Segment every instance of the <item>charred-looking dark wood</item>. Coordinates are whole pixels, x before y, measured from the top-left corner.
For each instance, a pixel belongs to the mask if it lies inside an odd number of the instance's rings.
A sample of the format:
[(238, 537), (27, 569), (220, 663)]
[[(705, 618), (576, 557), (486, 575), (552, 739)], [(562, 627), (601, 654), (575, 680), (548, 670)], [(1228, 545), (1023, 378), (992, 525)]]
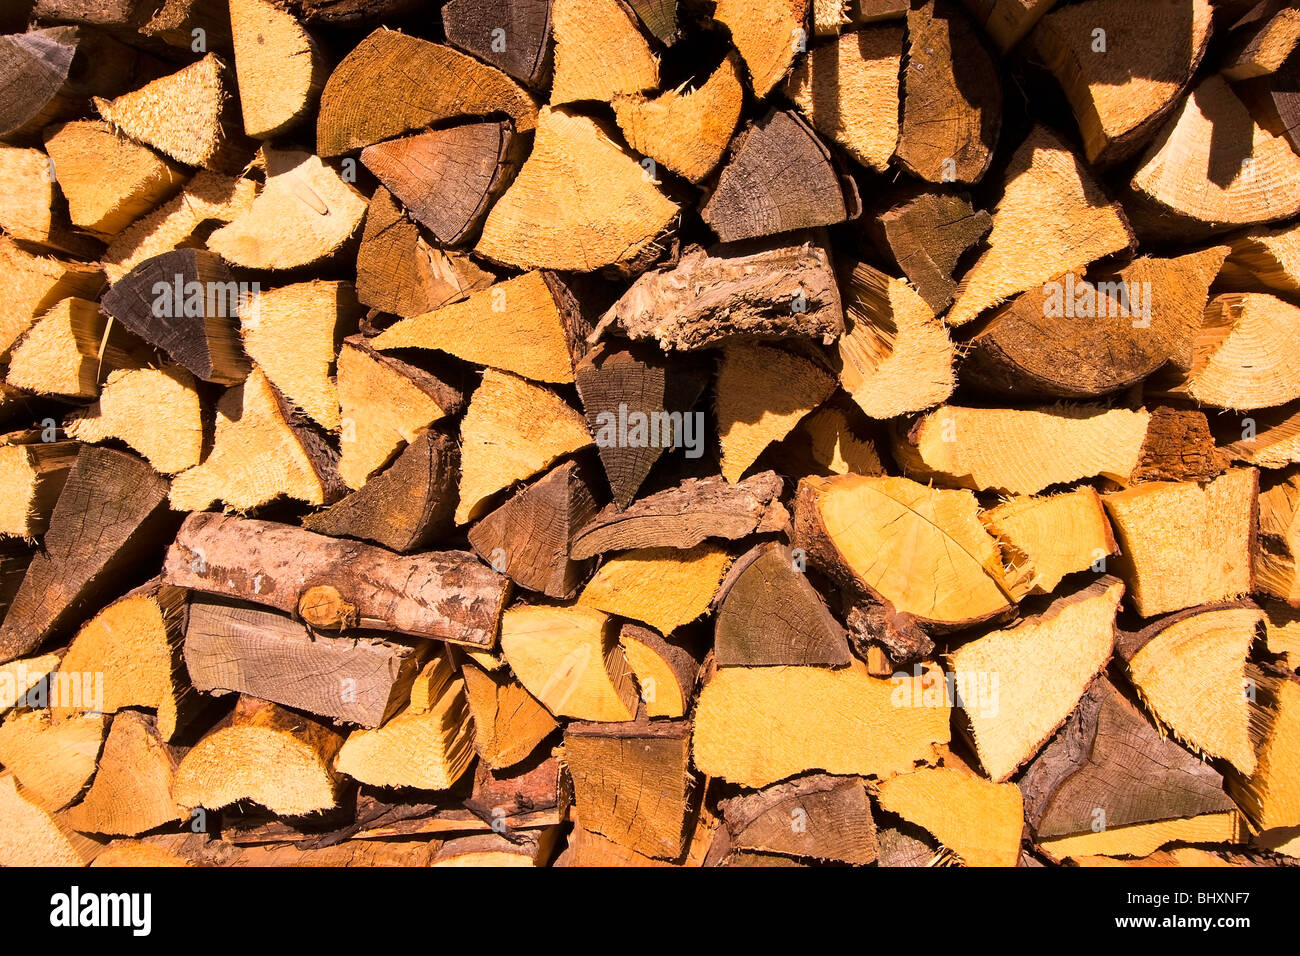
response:
[(251, 367), (239, 339), (240, 311), (256, 308), (256, 302), (217, 254), (200, 249), (179, 249), (146, 260), (112, 286), (101, 301), (102, 309), (145, 341), (159, 349), (202, 380), (232, 385), (243, 381)]
[[(689, 363), (669, 363), (652, 348), (633, 346), (617, 347), (602, 342), (575, 367), (575, 380), (590, 430), (595, 437), (598, 451), (617, 506), (626, 508), (665, 448), (686, 435), (686, 427), (691, 424), (688, 413), (707, 383), (705, 370)], [(658, 435), (649, 434), (652, 427)]]
[(476, 524), (469, 533), (469, 541), (479, 556), (522, 587), (558, 598), (570, 597), (591, 568), (591, 561), (572, 560), (570, 545), (575, 532), (590, 520), (598, 507), (595, 495), (578, 463), (570, 461), (557, 467), (544, 477), (528, 486)]
[(442, 7), (442, 19), (448, 42), (495, 66), (526, 85), (536, 88), (545, 86), (553, 66), (553, 42), (551, 28), (551, 0), (451, 0)]
[(734, 563), (720, 589), (721, 601), (715, 624), (714, 654), (719, 666), (847, 666), (852, 659), (844, 632), (800, 568), (788, 547), (772, 542), (761, 545)]
[(720, 806), (733, 850), (745, 850), (854, 865), (866, 865), (876, 860), (878, 851), (875, 824), (865, 786), (861, 778), (814, 774), (720, 802)]
[(571, 556), (576, 559), (588, 558), (605, 552), (646, 548), (666, 548), (689, 549), (710, 538), (739, 539), (754, 533), (778, 531), (788, 523), (788, 515), (779, 500), (783, 482), (775, 472), (767, 471), (733, 484), (717, 476), (687, 479), (679, 485), (632, 502), (625, 508), (610, 504), (576, 532), (571, 549)]
[(225, 601), (198, 595), (190, 603), (184, 645), (185, 664), (195, 689), (219, 695), (234, 692), (272, 701), (345, 723), (376, 728), (406, 703), (412, 683), (430, 645), (426, 642), (403, 642), (367, 636), (364, 632), (349, 632), (336, 636), (316, 635), (288, 616), (250, 605)]
[(862, 211), (855, 181), (839, 172), (830, 152), (811, 127), (794, 112), (773, 110), (738, 134), (729, 159), (711, 196), (700, 211), (703, 218), (725, 243), (844, 222), (856, 218)]
[(1040, 839), (1092, 832), (1100, 818), (1108, 828), (1233, 810), (1234, 804), (1224, 791), (1222, 775), (1210, 765), (1163, 734), (1103, 676), (1095, 680), (1068, 721), (1024, 773), (1019, 783), (1024, 799), (1026, 821)]
[(371, 545), (327, 537), (289, 525), (199, 512), (188, 516), (168, 553), (163, 576), (168, 582), (195, 590), (261, 604), (296, 615), (317, 630), (376, 629), (485, 647), (493, 646), (509, 583), (469, 553), (452, 551), (402, 556)]
[(454, 435), (446, 431), (430, 428), (404, 450), (389, 468), (368, 480), (362, 488), (348, 495), (326, 510), (307, 516), (303, 523), (309, 530), (323, 534), (369, 541), (400, 553), (416, 552), (451, 531), (457, 499), (460, 449)]
[(148, 576), (142, 571), (161, 555), (176, 523), (167, 506), (168, 482), (136, 455), (88, 445), (78, 455), (54, 509), (40, 550), (34, 555), (0, 629), (0, 664), (38, 649), (47, 640), (68, 636), (88, 615), (120, 593), (123, 582)]
[(985, 237), (992, 227), (992, 219), (988, 212), (974, 209), (968, 197), (962, 194), (926, 192), (887, 211), (880, 217), (877, 228), (890, 255), (933, 312), (939, 314), (951, 304), (957, 283), (953, 277), (962, 256)]
[(1156, 406), (1150, 409), (1151, 415), (1137, 466), (1130, 477), (1135, 481), (1206, 481), (1222, 473), (1229, 465), (1229, 456), (1217, 448), (1205, 413), (1195, 409), (1177, 409), (1166, 406)]
[(604, 315), (594, 336), (615, 325), (631, 339), (656, 341), (661, 348), (687, 350), (720, 345), (735, 337), (762, 338), (807, 337), (829, 343), (845, 332), (843, 309), (833, 269), (826, 251), (814, 243), (755, 251), (744, 247), (724, 247), (708, 252), (698, 247), (690, 247), (672, 267), (643, 274)]

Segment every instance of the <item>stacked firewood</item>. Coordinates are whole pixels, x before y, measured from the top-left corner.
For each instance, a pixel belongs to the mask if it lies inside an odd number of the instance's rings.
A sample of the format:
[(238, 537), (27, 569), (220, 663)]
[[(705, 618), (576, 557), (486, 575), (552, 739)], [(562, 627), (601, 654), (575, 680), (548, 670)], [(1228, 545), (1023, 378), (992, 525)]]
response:
[(0, 9), (0, 612), (0, 865), (1184, 865), (1286, 863), (1300, 851), (1300, 12), (1283, 0), (18, 0)]

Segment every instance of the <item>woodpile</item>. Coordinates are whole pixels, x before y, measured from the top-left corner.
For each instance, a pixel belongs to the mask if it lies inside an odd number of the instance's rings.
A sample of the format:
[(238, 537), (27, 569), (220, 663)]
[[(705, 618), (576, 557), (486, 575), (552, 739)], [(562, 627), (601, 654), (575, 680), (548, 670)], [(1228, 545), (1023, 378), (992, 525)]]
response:
[(26, 0), (0, 21), (0, 685), (0, 865), (362, 866), (1287, 865), (1300, 855), (1300, 16), (1278, 0)]

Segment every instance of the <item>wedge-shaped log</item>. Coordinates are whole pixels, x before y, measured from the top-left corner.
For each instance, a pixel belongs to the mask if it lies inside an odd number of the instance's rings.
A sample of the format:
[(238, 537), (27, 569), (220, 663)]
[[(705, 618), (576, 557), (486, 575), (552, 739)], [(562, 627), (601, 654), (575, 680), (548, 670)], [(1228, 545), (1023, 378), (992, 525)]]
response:
[(732, 557), (722, 547), (707, 542), (687, 550), (663, 548), (628, 551), (612, 557), (605, 561), (583, 590), (579, 599), (579, 604), (645, 623), (666, 635), (702, 615), (714, 600)]
[(962, 766), (923, 769), (893, 777), (880, 785), (880, 807), (926, 829), (945, 847), (957, 855), (965, 865), (975, 867), (1007, 867), (1016, 865), (1020, 855), (1020, 840), (1023, 827), (1023, 809), (1020, 791), (1014, 784), (989, 782)]

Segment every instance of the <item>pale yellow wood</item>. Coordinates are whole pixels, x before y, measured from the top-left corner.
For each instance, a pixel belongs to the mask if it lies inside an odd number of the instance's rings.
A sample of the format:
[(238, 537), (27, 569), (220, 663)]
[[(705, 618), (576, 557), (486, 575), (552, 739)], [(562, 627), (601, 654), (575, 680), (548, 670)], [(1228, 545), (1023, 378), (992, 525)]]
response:
[(941, 767), (923, 769), (891, 778), (881, 784), (878, 797), (882, 808), (924, 828), (970, 867), (1011, 867), (1017, 864), (1024, 821), (1021, 794), (1015, 783), (991, 783), (963, 769)]
[(159, 368), (117, 370), (109, 375), (96, 403), (70, 413), (63, 422), (68, 436), (92, 444), (115, 438), (121, 440), (144, 456), (157, 471), (164, 474), (174, 474), (198, 465), (202, 454), (204, 435), (202, 404), (194, 377), (180, 366), (170, 365)]
[(981, 513), (981, 520), (998, 541), (1009, 567), (1008, 582), (1013, 594), (1019, 599), (1030, 594), (1052, 593), (1065, 575), (1091, 568), (1102, 571), (1107, 556), (1115, 553), (1117, 547), (1099, 495), (1092, 487), (1084, 487), (1075, 491), (1049, 496), (1017, 496)]
[(608, 557), (581, 593), (578, 604), (642, 622), (665, 635), (697, 618), (708, 609), (732, 558), (725, 549), (709, 541), (686, 550), (667, 548), (641, 549), (623, 552)]
[(550, 99), (552, 105), (591, 100), (608, 102), (618, 95), (653, 90), (658, 86), (658, 63), (631, 10), (617, 0), (554, 0), (551, 4), (551, 25), (555, 43), (553, 80)]

